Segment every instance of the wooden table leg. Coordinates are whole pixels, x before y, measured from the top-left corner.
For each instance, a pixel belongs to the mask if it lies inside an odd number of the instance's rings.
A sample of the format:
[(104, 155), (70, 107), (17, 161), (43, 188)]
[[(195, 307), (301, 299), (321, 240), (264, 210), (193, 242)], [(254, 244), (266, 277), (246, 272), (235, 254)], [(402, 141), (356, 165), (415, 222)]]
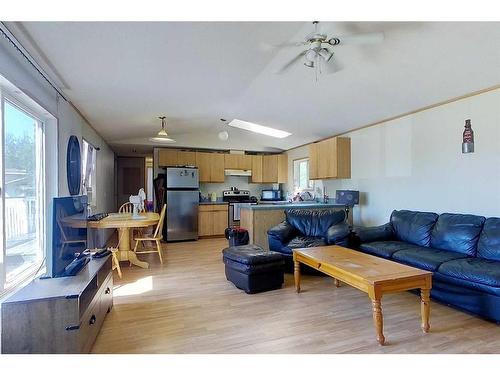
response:
[(137, 254), (130, 249), (130, 228), (118, 228), (119, 242), (119, 252), (118, 257), (120, 261), (129, 261), (130, 263), (145, 269), (149, 268), (149, 263), (141, 261), (137, 258)]
[(296, 292), (299, 293), (300, 291), (300, 264), (298, 261), (294, 260), (294, 276)]
[(377, 299), (372, 299), (373, 313), (373, 319), (376, 330), (377, 336), (377, 341), (378, 341), (380, 345), (384, 345), (385, 342), (385, 338), (383, 334), (383, 318), (381, 305), (381, 301), (378, 297)]
[(421, 327), (424, 333), (428, 332), (430, 328), (430, 289), (421, 289), (421, 313), (422, 323)]

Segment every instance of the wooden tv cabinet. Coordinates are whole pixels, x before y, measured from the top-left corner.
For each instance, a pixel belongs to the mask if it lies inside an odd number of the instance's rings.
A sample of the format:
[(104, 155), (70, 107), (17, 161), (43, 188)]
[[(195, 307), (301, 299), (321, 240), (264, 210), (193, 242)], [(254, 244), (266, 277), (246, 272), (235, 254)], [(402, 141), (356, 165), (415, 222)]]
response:
[(93, 259), (75, 276), (69, 277), (42, 279), (36, 279), (3, 302), (1, 307), (2, 323), (2, 342), (1, 349), (2, 353), (89, 353), (106, 316), (113, 306), (113, 279), (110, 256), (99, 259)]

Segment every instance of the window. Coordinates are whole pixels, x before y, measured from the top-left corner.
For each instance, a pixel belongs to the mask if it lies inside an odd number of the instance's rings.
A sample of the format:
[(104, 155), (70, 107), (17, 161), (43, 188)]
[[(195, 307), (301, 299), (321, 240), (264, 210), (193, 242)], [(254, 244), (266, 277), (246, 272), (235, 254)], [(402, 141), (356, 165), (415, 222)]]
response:
[(2, 96), (2, 122), (3, 140), (2, 145), (3, 161), (2, 206), (4, 235), (2, 246), (4, 257), (1, 290), (6, 289), (15, 284), (40, 267), (45, 255), (45, 229), (44, 168), (44, 124), (26, 109)]
[(97, 155), (96, 148), (84, 139), (83, 138), (82, 147), (82, 184), (83, 194), (86, 194), (88, 197), (88, 201), (91, 207), (96, 209), (97, 205), (96, 182), (96, 163)]
[(309, 179), (309, 159), (305, 158), (303, 159), (293, 160), (293, 174), (294, 188), (296, 191), (300, 190), (311, 189), (313, 188), (312, 183)]

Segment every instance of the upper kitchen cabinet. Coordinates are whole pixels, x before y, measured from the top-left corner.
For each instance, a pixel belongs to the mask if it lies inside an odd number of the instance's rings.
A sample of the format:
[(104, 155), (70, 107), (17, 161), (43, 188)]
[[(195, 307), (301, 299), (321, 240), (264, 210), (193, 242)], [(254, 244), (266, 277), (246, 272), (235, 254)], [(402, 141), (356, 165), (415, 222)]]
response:
[(178, 151), (176, 150), (164, 149), (160, 149), (159, 152), (159, 160), (158, 162), (160, 167), (173, 166), (177, 166), (178, 164)]
[(262, 158), (262, 183), (286, 183), (288, 175), (288, 158), (286, 154), (264, 155)]
[(252, 156), (248, 155), (240, 154), (224, 154), (224, 169), (246, 170), (250, 170), (252, 167)]
[(174, 166), (185, 166), (187, 165), (192, 166), (196, 165), (196, 153), (188, 151), (182, 151), (166, 149), (159, 149), (159, 167)]
[(344, 179), (351, 178), (351, 163), (350, 138), (340, 137), (335, 137), (309, 145), (309, 178), (312, 179)]
[(177, 160), (179, 165), (190, 166), (196, 166), (196, 153), (191, 151), (179, 151), (177, 156)]
[(252, 169), (251, 182), (254, 183), (262, 183), (263, 181), (263, 156), (261, 155), (251, 155), (251, 171)]
[(225, 177), (224, 170), (224, 154), (218, 153), (196, 152), (196, 164), (199, 169), (199, 182), (224, 182)]

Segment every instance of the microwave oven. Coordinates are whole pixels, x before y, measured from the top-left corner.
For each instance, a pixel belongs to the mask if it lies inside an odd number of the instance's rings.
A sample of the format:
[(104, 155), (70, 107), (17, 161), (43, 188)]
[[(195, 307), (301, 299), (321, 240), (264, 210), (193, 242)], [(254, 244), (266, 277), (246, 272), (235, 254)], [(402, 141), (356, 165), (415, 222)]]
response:
[(261, 200), (264, 201), (281, 201), (282, 199), (282, 195), (281, 190), (262, 190), (261, 196)]

